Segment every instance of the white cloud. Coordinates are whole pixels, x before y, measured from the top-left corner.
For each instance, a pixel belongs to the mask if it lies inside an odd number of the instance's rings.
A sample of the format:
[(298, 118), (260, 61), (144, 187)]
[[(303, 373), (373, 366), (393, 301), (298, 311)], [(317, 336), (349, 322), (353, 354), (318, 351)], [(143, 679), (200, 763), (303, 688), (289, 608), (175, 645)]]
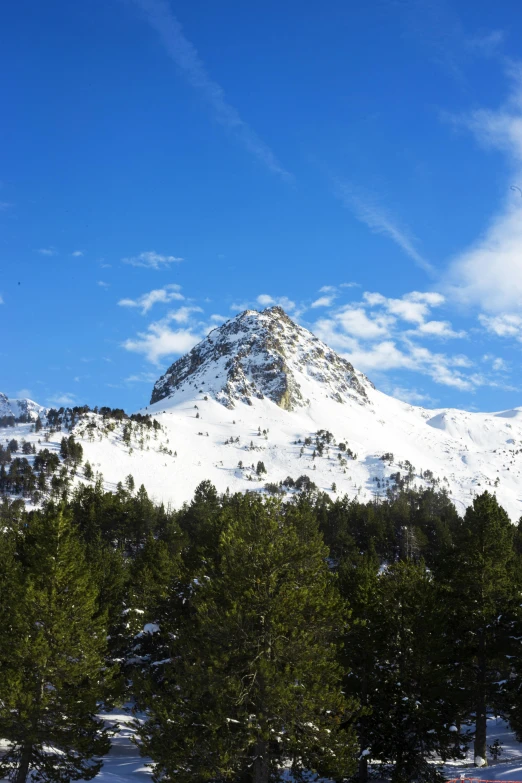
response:
[(257, 303), (264, 307), (280, 306), (286, 311), (291, 311), (295, 310), (296, 306), (295, 302), (284, 296), (282, 297), (275, 298), (267, 294), (262, 294), (257, 297)]
[(502, 358), (490, 354), (486, 354), (482, 357), (483, 361), (491, 364), (493, 370), (500, 372), (505, 372), (509, 371), (509, 364)]
[(365, 339), (373, 339), (386, 337), (390, 335), (391, 328), (396, 320), (384, 314), (368, 316), (366, 310), (361, 307), (348, 305), (337, 311), (336, 316), (336, 320), (347, 334), (354, 337)]
[(414, 405), (434, 407), (438, 401), (430, 396), (431, 395), (419, 391), (415, 389), (409, 389), (395, 385), (389, 392), (392, 396), (405, 402)]
[(445, 301), (443, 296), (435, 292), (423, 292), (413, 291), (400, 298), (388, 298), (377, 292), (364, 292), (363, 301), (332, 309), (326, 316), (315, 323), (314, 330), (327, 344), (343, 353), (356, 368), (369, 373), (384, 373), (395, 370), (405, 370), (429, 376), (435, 382), (469, 392), (482, 385), (493, 385), (494, 381), (471, 371), (473, 364), (468, 357), (461, 354), (452, 355), (430, 350), (419, 343), (420, 338), (445, 339), (465, 336), (465, 332), (455, 332), (448, 321), (436, 321), (429, 318), (431, 308), (441, 306)]
[(52, 247), (48, 247), (50, 248), (41, 248), (36, 251), (42, 255), (47, 256), (49, 257), (57, 254), (57, 251)]
[(339, 179), (335, 179), (335, 191), (341, 201), (355, 216), (358, 220), (366, 225), (372, 232), (388, 237), (406, 253), (418, 266), (431, 275), (435, 272), (433, 267), (416, 248), (416, 240), (407, 229), (401, 227), (395, 219), (383, 208), (378, 205), (371, 198), (364, 198), (355, 192), (353, 187)]
[(431, 307), (442, 305), (445, 301), (442, 295), (432, 292), (427, 292), (423, 293), (415, 291), (404, 295), (401, 299), (392, 298), (388, 298), (378, 293), (365, 292), (363, 295), (365, 302), (372, 307), (377, 306), (381, 306), (389, 313), (403, 320), (418, 324), (423, 324), (429, 313)]
[(135, 300), (128, 298), (123, 299), (118, 302), (118, 305), (124, 307), (137, 308), (141, 309), (142, 314), (146, 314), (156, 303), (167, 303), (176, 300), (180, 301), (185, 298), (180, 292), (180, 286), (176, 284), (169, 284), (160, 289), (156, 289), (144, 294)]
[(332, 305), (332, 304), (335, 299), (335, 295), (331, 295), (329, 296), (324, 296), (320, 297), (311, 304), (312, 308), (324, 307), (328, 307)]
[(212, 314), (210, 317), (210, 321), (214, 323), (219, 324), (226, 322), (228, 319), (228, 317), (217, 314)]
[(99, 287), (106, 288), (110, 287), (110, 284), (104, 281), (101, 281), (101, 280), (97, 282), (97, 284)]
[(443, 339), (463, 338), (467, 335), (465, 331), (456, 331), (452, 329), (450, 322), (446, 321), (440, 321), (432, 320), (421, 324), (416, 331), (417, 334), (436, 337)]
[(33, 395), (32, 391), (30, 389), (26, 388), (22, 388), (17, 391), (15, 397), (20, 399), (21, 398), (27, 398), (32, 399)]
[(167, 315), (168, 320), (172, 320), (178, 323), (187, 323), (189, 320), (192, 313), (203, 312), (202, 308), (195, 306), (185, 306), (180, 308), (176, 311), (172, 311)]
[(126, 383), (142, 383), (153, 384), (157, 379), (157, 373), (153, 372), (144, 372), (132, 375), (124, 379)]
[(150, 324), (147, 331), (138, 334), (137, 338), (127, 340), (122, 344), (126, 350), (144, 355), (148, 361), (157, 365), (163, 357), (182, 354), (188, 351), (201, 339), (200, 335), (195, 334), (189, 329), (180, 329), (173, 331), (165, 321)]
[(215, 120), (238, 139), (245, 149), (256, 158), (270, 171), (287, 181), (293, 181), (293, 176), (283, 168), (270, 148), (243, 119), (235, 108), (226, 100), (224, 90), (217, 82), (213, 81), (207, 72), (205, 66), (193, 44), (186, 38), (179, 22), (172, 12), (166, 0), (134, 0), (135, 4), (143, 11), (149, 24), (159, 35), (163, 45), (169, 56), (176, 64), (190, 85), (200, 93), (210, 107)]
[(326, 293), (324, 294), (334, 293), (337, 291), (336, 287), (331, 285), (323, 285), (319, 290), (320, 293)]
[(512, 89), (507, 101), (496, 110), (479, 110), (463, 116), (451, 118), (456, 126), (468, 129), (485, 148), (498, 149), (504, 153), (511, 171), (512, 190), (508, 181), (505, 185), (505, 197), (486, 229), (473, 245), (453, 259), (446, 277), (447, 288), (455, 298), (468, 304), (478, 305), (486, 312), (501, 313), (517, 311), (522, 300), (522, 194), (519, 189), (522, 185), (522, 66), (518, 64), (511, 68)]
[(81, 257), (84, 255), (83, 251), (79, 250), (75, 250), (77, 251), (74, 251), (70, 254), (74, 257)]
[(170, 255), (165, 255), (159, 254), (153, 250), (151, 251), (145, 251), (134, 257), (127, 257), (122, 259), (123, 263), (138, 267), (143, 267), (157, 270), (167, 268), (171, 263), (183, 262), (183, 258)]
[(522, 316), (507, 313), (496, 316), (487, 316), (483, 314), (479, 315), (479, 320), (483, 327), (490, 333), (500, 337), (512, 337), (522, 342)]
[(4, 300), (1, 294), (0, 296), (0, 304), (4, 304)]
[[(147, 331), (138, 333), (137, 337), (128, 339), (123, 343), (123, 347), (127, 350), (145, 355), (148, 361), (157, 365), (163, 357), (185, 353), (197, 343), (209, 329), (202, 322), (190, 323), (192, 314), (203, 312), (200, 307), (192, 306), (183, 306), (177, 310), (171, 311), (162, 319), (148, 325)], [(184, 328), (172, 329), (171, 322), (181, 325), (189, 325)]]
[(76, 404), (77, 399), (74, 394), (68, 393), (58, 393), (54, 395), (47, 398), (49, 402), (63, 406), (74, 405)]

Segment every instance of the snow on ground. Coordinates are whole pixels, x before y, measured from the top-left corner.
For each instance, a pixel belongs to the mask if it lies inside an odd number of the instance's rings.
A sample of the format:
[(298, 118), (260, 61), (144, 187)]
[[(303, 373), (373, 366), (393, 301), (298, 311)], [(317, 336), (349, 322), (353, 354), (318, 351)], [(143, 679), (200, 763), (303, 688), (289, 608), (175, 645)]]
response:
[(17, 399), (9, 398), (4, 394), (0, 392), (0, 417), (13, 416), (16, 418), (26, 415), (35, 420), (39, 414), (45, 413), (45, 408), (37, 403), (27, 398)]
[[(135, 719), (128, 710), (120, 708), (99, 716), (105, 719), (107, 728), (112, 731), (116, 729), (116, 733), (111, 738), (112, 745), (109, 753), (104, 759), (104, 763), (100, 772), (95, 778), (96, 783), (151, 783), (151, 770), (146, 765), (148, 760), (141, 757), (137, 747), (132, 741), (135, 731), (132, 725)], [(2, 748), (2, 743), (0, 739), (0, 751)]]
[(98, 783), (117, 783), (121, 781), (127, 783), (150, 783), (151, 777), (151, 770), (146, 766), (147, 760), (141, 757), (136, 746), (132, 741), (135, 734), (132, 724), (135, 719), (132, 715), (122, 709), (118, 709), (105, 716), (107, 726), (111, 729), (119, 725), (117, 732), (112, 738), (112, 748), (104, 760), (104, 765), (100, 773), (95, 779)]
[[(143, 482), (151, 497), (177, 507), (189, 500), (198, 484), (207, 478), (221, 491), (259, 490), (267, 483), (307, 474), (319, 489), (334, 495), (331, 484), (336, 483), (337, 494), (367, 500), (384, 495), (389, 474), (408, 472), (398, 464), (407, 460), (415, 467), (413, 483), (427, 487), (430, 482), (422, 477), (428, 469), (447, 491), (462, 513), (476, 495), (487, 489), (495, 492), (514, 523), (522, 515), (522, 408), (493, 415), (455, 410), (428, 410), (406, 404), (368, 387), (368, 403), (349, 398), (342, 404), (330, 398), (317, 383), (303, 376), (299, 382), (310, 404), (289, 413), (268, 399), (252, 399), (250, 404), (240, 402), (231, 410), (205, 394), (205, 386), (198, 384), (144, 409), (161, 423), (163, 431), (140, 446), (139, 439), (124, 445), (121, 425), (103, 435), (98, 430), (89, 438), (81, 423), (74, 432), (95, 472), (100, 471), (109, 490), (132, 473), (137, 487)], [(42, 433), (32, 434), (30, 424), (0, 430), (0, 442), (24, 438), (43, 448), (58, 449), (64, 432), (55, 433), (44, 443)], [(330, 431), (338, 443), (343, 442), (358, 456), (354, 461), (332, 446), (320, 457), (313, 458), (314, 445), (302, 449), (304, 440), (322, 429)], [(268, 473), (259, 479), (252, 467), (262, 460)], [(385, 462), (380, 458), (387, 452), (393, 453), (393, 462)]]
[(468, 751), (467, 759), (462, 762), (445, 765), (444, 771), (448, 778), (460, 779), (463, 774), (466, 780), (479, 781), (489, 780), (494, 781), (522, 781), (522, 745), (517, 741), (514, 733), (502, 719), (491, 716), (488, 720), (487, 739), (488, 746), (498, 739), (501, 744), (502, 752), (498, 761), (494, 762), (488, 754), (488, 767), (482, 770), (473, 767), (473, 749), (472, 744)]
[[(445, 488), (461, 513), (484, 490), (494, 491), (514, 522), (522, 515), (522, 408), (489, 414), (450, 409), (429, 410), (405, 403), (377, 391), (369, 380), (307, 330), (293, 323), (277, 306), (262, 312), (247, 311), (213, 331), (187, 355), (174, 363), (154, 387), (153, 398), (160, 399), (140, 412), (151, 414), (163, 427), (156, 437), (137, 428), (130, 442), (124, 442), (122, 424), (102, 422), (101, 417), (92, 417), (99, 429), (87, 429), (85, 420), (76, 426), (74, 435), (83, 445), (85, 461), (103, 475), (107, 490), (132, 473), (137, 487), (143, 483), (152, 499), (177, 507), (191, 498), (199, 482), (209, 479), (219, 491), (260, 490), (266, 484), (306, 475), (324, 492), (343, 494), (365, 501), (384, 495), (393, 482), (391, 475), (410, 473), (411, 483), (423, 488), (438, 480), (437, 488)], [(31, 424), (0, 430), (0, 442), (14, 437), (43, 442), (36, 446), (57, 449), (64, 432), (54, 433), (46, 444), (42, 433), (30, 433)], [(344, 443), (358, 456), (353, 460), (333, 444), (313, 459), (314, 446), (302, 443), (321, 429), (331, 432), (337, 444)], [(264, 462), (267, 475), (256, 476), (257, 462)], [(393, 457), (382, 461), (384, 453)]]
[[(140, 757), (137, 747), (131, 741), (134, 734), (132, 723), (134, 719), (128, 712), (120, 709), (105, 716), (109, 727), (119, 723), (120, 728), (113, 738), (111, 751), (105, 759), (103, 767), (96, 781), (101, 783), (150, 783), (151, 771), (146, 765), (147, 760)], [(488, 744), (492, 744), (496, 738), (502, 743), (502, 761), (494, 762), (488, 759), (490, 766), (481, 771), (471, 766), (463, 766), (466, 762), (457, 765), (447, 764), (444, 770), (447, 777), (460, 779), (463, 774), (467, 781), (476, 783), (487, 780), (496, 781), (522, 781), (522, 745), (517, 742), (514, 734), (502, 720), (491, 717), (488, 723)], [(468, 755), (468, 762), (472, 762), (472, 751)]]

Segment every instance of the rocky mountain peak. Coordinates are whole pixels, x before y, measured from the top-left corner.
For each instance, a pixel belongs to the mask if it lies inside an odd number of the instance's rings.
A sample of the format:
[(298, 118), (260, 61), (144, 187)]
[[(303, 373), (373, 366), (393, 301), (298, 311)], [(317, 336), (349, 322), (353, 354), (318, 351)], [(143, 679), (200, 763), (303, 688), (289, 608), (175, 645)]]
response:
[(40, 414), (44, 414), (46, 410), (44, 407), (29, 399), (25, 398), (18, 399), (8, 398), (6, 394), (0, 392), (0, 417), (14, 416), (16, 418), (23, 416), (27, 416), (32, 419), (36, 419)]
[(310, 332), (293, 321), (281, 307), (275, 306), (261, 311), (247, 310), (213, 330), (187, 354), (176, 361), (156, 383), (152, 392), (151, 403), (171, 397), (192, 385), (232, 409), (238, 401), (251, 404), (254, 398), (262, 399), (266, 397), (283, 409), (291, 410), (308, 405), (306, 386), (312, 381), (322, 387), (323, 392), (340, 403), (349, 397), (363, 403), (368, 402), (366, 389), (372, 385), (362, 374), (357, 372), (349, 362), (329, 348)]

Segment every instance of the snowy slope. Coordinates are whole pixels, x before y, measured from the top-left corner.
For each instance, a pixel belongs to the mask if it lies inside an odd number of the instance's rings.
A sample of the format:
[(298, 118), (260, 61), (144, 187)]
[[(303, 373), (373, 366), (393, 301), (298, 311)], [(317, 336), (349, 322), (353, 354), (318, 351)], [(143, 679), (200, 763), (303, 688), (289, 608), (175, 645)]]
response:
[(4, 394), (0, 392), (0, 417), (11, 416), (18, 418), (24, 415), (29, 415), (32, 419), (36, 419), (40, 414), (44, 414), (46, 410), (44, 407), (29, 399), (17, 399), (9, 398)]
[[(369, 380), (305, 329), (296, 325), (277, 307), (260, 312), (247, 311), (218, 328), (168, 370), (154, 387), (151, 404), (141, 412), (153, 415), (163, 427), (157, 437), (133, 435), (130, 443), (124, 444), (121, 425), (110, 431), (101, 427), (88, 435), (84, 424), (76, 425), (75, 436), (82, 442), (85, 459), (102, 474), (109, 489), (132, 473), (137, 485), (144, 483), (152, 498), (176, 506), (191, 498), (198, 483), (208, 478), (221, 491), (261, 490), (266, 483), (307, 475), (321, 490), (354, 496), (364, 500), (383, 495), (399, 472), (403, 478), (410, 471), (412, 483), (425, 488), (438, 479), (462, 512), (476, 493), (494, 490), (514, 522), (522, 515), (522, 408), (498, 413), (471, 413), (454, 409), (430, 410), (406, 404), (375, 389)], [(327, 429), (335, 440), (313, 459), (316, 432)], [(263, 461), (267, 473), (259, 478), (255, 471), (258, 461)], [(57, 448), (63, 433), (51, 434), (51, 445)], [(28, 424), (17, 436), (35, 438)], [(352, 460), (339, 444), (344, 444), (358, 457)]]

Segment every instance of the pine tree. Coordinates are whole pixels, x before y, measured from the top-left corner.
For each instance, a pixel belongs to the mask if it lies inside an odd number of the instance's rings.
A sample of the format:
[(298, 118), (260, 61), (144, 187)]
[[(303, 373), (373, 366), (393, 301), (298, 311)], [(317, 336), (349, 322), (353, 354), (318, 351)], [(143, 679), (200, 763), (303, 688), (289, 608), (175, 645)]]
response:
[(51, 507), (44, 513), (34, 514), (28, 519), (18, 542), (18, 554), (23, 581), (23, 595), (10, 597), (11, 605), (7, 608), (23, 627), (13, 639), (10, 684), (0, 704), (0, 735), (10, 743), (0, 762), (0, 777), (8, 773), (16, 783), (25, 783), (31, 773), (37, 781), (61, 783), (80, 778), (89, 779), (96, 775), (101, 766), (100, 756), (108, 751), (109, 742), (102, 723), (96, 716), (106, 641), (104, 622), (98, 615), (97, 591), (86, 563), (81, 544), (68, 518), (60, 511)]
[(296, 508), (286, 519), (280, 502), (239, 495), (225, 505), (217, 550), (191, 584), (190, 615), (184, 620), (175, 610), (172, 626), (162, 629), (171, 633), (170, 663), (164, 665), (161, 686), (152, 688), (147, 702), (150, 718), (142, 730), (143, 752), (153, 757), (155, 780), (204, 781), (215, 779), (230, 780), (247, 776), (256, 783), (282, 778), (282, 764), (289, 763), (297, 777), (307, 769), (342, 778), (354, 768), (355, 736), (350, 724), (355, 705), (341, 694), (335, 642), (346, 622), (342, 604), (326, 562), (327, 551), (316, 528), (312, 531), (308, 518), (301, 525)]
[(455, 658), (460, 662), (471, 698), (468, 708), (469, 716), (475, 719), (474, 755), (477, 764), (487, 764), (486, 728), (488, 708), (501, 707), (499, 684), (509, 674), (511, 655), (520, 653), (520, 648), (512, 634), (512, 623), (519, 610), (519, 580), (516, 573), (514, 542), (515, 529), (504, 510), (493, 495), (485, 492), (472, 502), (454, 536), (455, 548), (453, 558), (448, 561), (450, 570), (447, 579), (452, 594), (448, 609), (451, 613), (455, 643)]
[(372, 728), (377, 728), (377, 722), (372, 714), (371, 697), (376, 692), (379, 670), (377, 661), (378, 651), (377, 637), (379, 632), (379, 606), (381, 597), (379, 587), (379, 561), (374, 549), (364, 555), (355, 554), (342, 560), (339, 567), (339, 581), (341, 593), (347, 600), (352, 611), (351, 624), (347, 632), (341, 660), (346, 672), (345, 691), (359, 700), (362, 709), (357, 717), (357, 731), (360, 748), (358, 776), (359, 783), (365, 783), (368, 779), (368, 761), (371, 756)]
[(359, 698), (366, 711), (361, 714), (358, 725), (362, 756), (360, 760), (359, 781), (367, 780), (367, 755), (393, 766), (392, 779), (395, 783), (442, 780), (440, 773), (431, 762), (434, 753), (443, 759), (460, 757), (459, 735), (452, 730), (459, 703), (459, 690), (451, 686), (451, 648), (445, 645), (445, 616), (437, 587), (423, 563), (415, 564), (410, 561), (395, 563), (378, 575), (375, 555), (369, 554), (340, 569), (343, 591), (353, 607), (353, 623), (348, 633), (345, 647), (347, 664), (352, 671), (346, 682), (349, 692)]

